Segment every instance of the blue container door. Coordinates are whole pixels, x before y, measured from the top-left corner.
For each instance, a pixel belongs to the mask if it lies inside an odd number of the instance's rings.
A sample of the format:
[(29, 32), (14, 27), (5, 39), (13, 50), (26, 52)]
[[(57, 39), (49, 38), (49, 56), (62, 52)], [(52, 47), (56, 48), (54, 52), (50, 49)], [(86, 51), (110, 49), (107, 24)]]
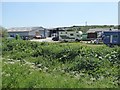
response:
[(103, 40), (103, 41), (105, 44), (109, 44), (110, 42), (110, 35), (106, 35)]
[(113, 44), (118, 44), (118, 35), (116, 34), (117, 35), (113, 35), (113, 41), (112, 39)]

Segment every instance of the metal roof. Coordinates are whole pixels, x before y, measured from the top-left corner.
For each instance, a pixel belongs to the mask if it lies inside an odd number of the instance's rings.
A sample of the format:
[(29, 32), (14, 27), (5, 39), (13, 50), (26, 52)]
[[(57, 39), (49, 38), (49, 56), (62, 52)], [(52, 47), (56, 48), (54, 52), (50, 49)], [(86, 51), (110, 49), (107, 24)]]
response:
[(41, 27), (15, 27), (7, 29), (8, 32), (27, 32), (37, 30), (45, 30), (45, 28)]
[[(86, 32), (88, 33), (92, 33), (105, 31), (110, 31), (110, 28), (97, 28), (93, 29), (90, 29)], [(111, 29), (111, 31), (117, 31), (119, 29)]]
[(103, 31), (106, 32), (120, 32), (120, 28), (119, 30), (117, 29), (113, 31)]

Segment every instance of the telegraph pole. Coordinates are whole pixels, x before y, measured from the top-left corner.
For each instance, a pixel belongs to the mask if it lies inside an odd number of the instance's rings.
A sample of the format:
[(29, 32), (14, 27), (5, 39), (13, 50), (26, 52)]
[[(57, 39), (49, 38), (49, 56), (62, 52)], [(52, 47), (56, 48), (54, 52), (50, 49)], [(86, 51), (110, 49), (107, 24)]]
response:
[(87, 26), (87, 20), (85, 23), (85, 26)]

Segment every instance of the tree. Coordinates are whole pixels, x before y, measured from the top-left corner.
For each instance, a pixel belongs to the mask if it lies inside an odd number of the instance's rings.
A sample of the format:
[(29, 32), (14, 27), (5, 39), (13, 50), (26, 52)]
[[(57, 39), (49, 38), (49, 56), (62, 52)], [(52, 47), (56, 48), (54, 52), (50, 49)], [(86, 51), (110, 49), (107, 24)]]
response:
[(16, 38), (15, 36), (16, 40), (17, 40), (21, 39), (19, 34), (16, 34)]
[(5, 28), (0, 26), (0, 37), (7, 37), (8, 36), (7, 29), (5, 29)]

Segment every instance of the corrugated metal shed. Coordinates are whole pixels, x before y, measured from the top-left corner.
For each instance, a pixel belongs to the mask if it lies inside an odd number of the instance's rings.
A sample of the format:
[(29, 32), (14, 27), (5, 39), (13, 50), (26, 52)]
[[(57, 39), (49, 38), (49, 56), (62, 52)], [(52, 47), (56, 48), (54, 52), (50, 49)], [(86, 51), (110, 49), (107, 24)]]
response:
[(37, 36), (41, 36), (43, 38), (47, 36), (47, 32), (45, 28), (41, 27), (13, 27), (15, 28), (11, 28), (7, 29), (7, 31), (10, 37), (15, 37), (16, 35), (20, 35), (20, 37), (25, 38), (23, 37), (28, 37), (32, 38)]
[(42, 30), (43, 32), (44, 28), (42, 27), (13, 27), (15, 28), (10, 28), (6, 30), (9, 32), (28, 32), (36, 30)]

